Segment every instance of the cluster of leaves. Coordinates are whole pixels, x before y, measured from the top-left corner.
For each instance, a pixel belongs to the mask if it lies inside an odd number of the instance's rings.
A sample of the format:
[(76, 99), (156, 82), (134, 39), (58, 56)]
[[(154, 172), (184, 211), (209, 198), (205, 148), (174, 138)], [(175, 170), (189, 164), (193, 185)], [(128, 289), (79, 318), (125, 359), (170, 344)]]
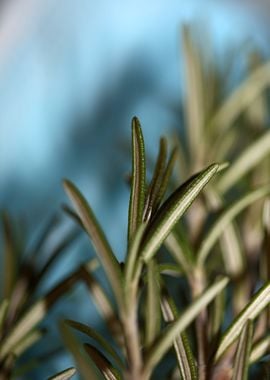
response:
[[(0, 379), (19, 376), (25, 369), (16, 366), (17, 360), (28, 348), (43, 336), (44, 330), (37, 327), (55, 302), (77, 282), (82, 281), (88, 288), (109, 333), (106, 337), (92, 327), (73, 320), (62, 321), (60, 328), (64, 342), (74, 357), (78, 371), (84, 379), (125, 379), (132, 380), (156, 378), (177, 379), (189, 380), (226, 379), (241, 380), (267, 374), (270, 343), (269, 313), (270, 291), (270, 132), (265, 125), (268, 117), (265, 90), (270, 80), (270, 63), (257, 66), (257, 58), (251, 61), (252, 72), (237, 89), (228, 95), (222, 92), (224, 79), (205, 59), (193, 42), (189, 28), (183, 28), (183, 45), (186, 64), (187, 95), (184, 107), (185, 130), (181, 138), (172, 140), (175, 147), (168, 156), (168, 141), (162, 137), (152, 179), (148, 182), (146, 176), (146, 160), (143, 134), (137, 117), (132, 120), (132, 170), (128, 225), (127, 252), (124, 263), (119, 263), (89, 204), (74, 184), (67, 180), (63, 185), (75, 209), (65, 207), (66, 211), (86, 234), (90, 237), (112, 292), (112, 297), (95, 275), (96, 261), (89, 262), (78, 268), (43, 297), (36, 298), (35, 293), (45, 275), (64, 250), (77, 237), (77, 230), (71, 231), (40, 265), (40, 254), (56, 222), (50, 223), (33, 249), (22, 259), (17, 257), (17, 251), (25, 248), (15, 246), (14, 231), (7, 215), (3, 218), (5, 243), (4, 252), (5, 262), (3, 292), (0, 308)], [(55, 376), (54, 379), (69, 379), (76, 372), (73, 367)], [(85, 337), (83, 345), (75, 332), (83, 333)]]

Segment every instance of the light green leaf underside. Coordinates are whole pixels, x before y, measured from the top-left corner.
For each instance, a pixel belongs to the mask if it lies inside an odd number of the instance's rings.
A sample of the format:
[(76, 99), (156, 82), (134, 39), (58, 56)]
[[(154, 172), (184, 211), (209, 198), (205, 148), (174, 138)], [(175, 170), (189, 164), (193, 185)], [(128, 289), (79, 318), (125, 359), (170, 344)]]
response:
[(219, 346), (215, 357), (215, 361), (218, 361), (225, 352), (230, 346), (239, 336), (243, 327), (247, 322), (249, 320), (254, 320), (263, 310), (270, 302), (270, 283), (268, 283), (260, 289), (252, 298), (252, 299), (224, 333)]
[(214, 223), (203, 240), (199, 249), (198, 256), (198, 261), (201, 265), (205, 261), (212, 248), (217, 241), (220, 236), (231, 221), (242, 211), (247, 207), (252, 204), (256, 201), (270, 194), (270, 185), (267, 185), (256, 190), (252, 191), (235, 202), (226, 210), (220, 216)]
[(214, 175), (220, 166), (217, 164), (212, 164), (206, 169), (191, 178), (174, 192), (160, 208), (156, 216), (150, 226), (148, 231), (147, 231), (142, 249), (141, 254), (145, 262), (148, 262), (154, 255), (172, 230), (181, 217)]

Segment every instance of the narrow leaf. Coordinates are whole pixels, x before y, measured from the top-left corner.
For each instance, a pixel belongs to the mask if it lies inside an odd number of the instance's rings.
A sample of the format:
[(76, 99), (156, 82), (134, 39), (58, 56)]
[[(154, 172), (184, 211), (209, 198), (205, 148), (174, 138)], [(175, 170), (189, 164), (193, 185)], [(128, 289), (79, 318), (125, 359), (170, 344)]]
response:
[(270, 83), (270, 63), (268, 62), (255, 70), (253, 72), (241, 85), (237, 87), (235, 91), (231, 94), (228, 97), (221, 106), (216, 113), (211, 123), (216, 126), (218, 126), (220, 136), (224, 136), (224, 132), (228, 129), (241, 114), (241, 113), (247, 109), (250, 104), (265, 90)]
[[(174, 348), (176, 355), (180, 371), (183, 380), (198, 380), (196, 364), (190, 347), (189, 342), (185, 333), (181, 333), (175, 340), (173, 344), (174, 344)], [(179, 317), (175, 306), (172, 300), (167, 296), (163, 293), (161, 304), (163, 317), (166, 322), (172, 322)]]
[(157, 195), (155, 204), (154, 209), (154, 214), (159, 207), (165, 195), (173, 170), (174, 166), (177, 156), (177, 149), (175, 148), (172, 152), (169, 159), (168, 163), (164, 172), (164, 173), (159, 190)]
[(107, 275), (115, 295), (119, 308), (122, 303), (122, 273), (118, 262), (104, 234), (91, 209), (86, 200), (77, 188), (70, 181), (64, 180), (64, 187), (67, 193), (74, 205), (84, 226), (84, 227), (92, 241), (101, 260), (105, 271)]
[(157, 277), (158, 275), (157, 271), (157, 267), (155, 262), (152, 258), (147, 265), (147, 293), (145, 309), (146, 315), (146, 324), (145, 339), (146, 347), (149, 347), (154, 341), (160, 330), (160, 285)]
[(233, 163), (231, 165), (224, 175), (220, 179), (217, 185), (219, 192), (224, 193), (227, 191), (240, 179), (252, 169), (264, 158), (270, 153), (270, 131), (267, 131), (257, 140), (243, 151), (241, 155), (238, 156), (237, 160)]
[(270, 185), (265, 186), (250, 192), (236, 201), (226, 209), (214, 223), (203, 240), (200, 248), (198, 254), (198, 261), (201, 265), (205, 261), (209, 253), (216, 242), (225, 229), (232, 220), (242, 211), (247, 207), (252, 204), (256, 201), (270, 194)]
[(218, 170), (219, 164), (212, 164), (206, 169), (191, 178), (175, 191), (160, 208), (158, 212), (145, 235), (144, 243), (141, 254), (145, 261), (148, 262), (153, 256), (170, 233), (183, 214)]
[(105, 322), (112, 335), (117, 338), (122, 336), (122, 332), (119, 321), (115, 313), (113, 306), (109, 297), (103, 288), (100, 284), (90, 272), (83, 266), (81, 269), (81, 276), (88, 289), (101, 316)]
[(254, 320), (264, 309), (270, 302), (270, 283), (268, 283), (260, 289), (252, 298), (248, 304), (242, 311), (239, 315), (232, 323), (229, 327), (224, 333), (222, 337), (221, 341), (216, 354), (215, 360), (218, 361), (224, 353), (239, 336), (243, 327), (247, 322), (249, 320)]
[(76, 373), (76, 369), (72, 367), (67, 369), (66, 369), (51, 377), (47, 380), (68, 380), (72, 378), (75, 374)]
[(190, 257), (188, 252), (184, 249), (181, 243), (178, 235), (173, 231), (167, 238), (165, 241), (165, 245), (168, 250), (171, 254), (179, 266), (180, 269), (187, 275), (189, 275), (192, 267), (191, 264), (189, 257)]
[(160, 360), (173, 344), (175, 340), (194, 320), (200, 313), (225, 287), (228, 283), (228, 279), (223, 277), (223, 278), (218, 280), (200, 296), (176, 319), (160, 336), (153, 346), (147, 354), (145, 361), (145, 372), (150, 373)]
[(205, 121), (204, 106), (204, 97), (205, 97), (203, 85), (203, 74), (199, 54), (192, 40), (190, 29), (186, 26), (184, 26), (182, 34), (185, 64), (185, 68), (187, 81), (186, 112), (186, 118), (188, 129), (188, 138), (190, 153), (191, 157), (196, 158), (198, 162), (194, 163), (196, 165), (200, 164), (202, 157), (204, 145), (204, 125)]
[(89, 344), (84, 344), (85, 351), (86, 351), (97, 367), (102, 373), (105, 379), (108, 380), (119, 380), (121, 379), (120, 375), (116, 370), (116, 369), (112, 367), (111, 363), (107, 360), (103, 354), (96, 349), (96, 348)]
[(24, 353), (28, 348), (32, 346), (36, 343), (43, 337), (46, 332), (45, 330), (39, 329), (33, 329), (35, 330), (29, 332), (25, 337), (18, 342), (12, 351), (13, 354), (17, 357), (18, 357)]
[(118, 366), (119, 368), (123, 369), (123, 365), (122, 361), (119, 356), (110, 343), (106, 342), (108, 341), (102, 337), (97, 331), (86, 325), (72, 320), (65, 320), (65, 323), (76, 330), (87, 335), (88, 337), (92, 339), (101, 346), (105, 353), (110, 355)]
[(263, 338), (257, 342), (255, 344), (252, 348), (251, 353), (249, 359), (250, 364), (256, 363), (259, 360), (265, 355), (269, 353), (270, 345), (270, 335), (267, 335), (267, 336)]
[(244, 326), (243, 326), (238, 345), (235, 358), (233, 374), (232, 380), (247, 380), (249, 363), (249, 357), (251, 348), (253, 331), (253, 325), (252, 323), (249, 319)]
[(15, 281), (17, 268), (16, 267), (16, 250), (15, 243), (14, 239), (11, 222), (9, 217), (5, 212), (2, 217), (3, 225), (3, 230), (4, 250), (3, 254), (4, 256), (4, 260), (3, 281), (4, 279), (3, 288), (3, 294), (4, 298), (9, 298), (11, 295)]
[(133, 238), (135, 233), (142, 222), (143, 218), (143, 214), (145, 199), (145, 154), (144, 141), (142, 132), (139, 120), (135, 116), (132, 121), (132, 174), (131, 189), (129, 209), (128, 237), (128, 242), (131, 242)]
[(139, 228), (135, 234), (134, 238), (131, 244), (129, 245), (128, 250), (127, 257), (124, 270), (124, 274), (125, 282), (128, 284), (130, 284), (134, 277), (134, 275), (136, 270), (139, 254), (139, 250), (144, 232), (145, 232), (146, 225), (143, 223)]
[(184, 274), (177, 264), (171, 263), (160, 263), (162, 264), (158, 264), (158, 269), (159, 273), (163, 275), (167, 275), (173, 277), (179, 277)]
[(0, 351), (0, 359), (13, 350), (17, 343), (22, 339), (48, 314), (48, 310), (54, 305), (63, 294), (70, 290), (70, 289), (80, 278), (80, 271), (76, 271), (70, 275), (63, 280), (50, 291), (46, 296), (39, 300), (27, 310), (23, 316), (18, 321), (14, 326), (11, 331), (1, 344)]
[(0, 306), (0, 335), (2, 331), (2, 330), (5, 320), (5, 319), (9, 305), (9, 301), (6, 299), (5, 299), (1, 301)]
[(92, 360), (88, 360), (88, 358), (82, 350), (82, 347), (70, 330), (64, 323), (60, 323), (60, 329), (63, 340), (66, 346), (69, 350), (73, 356), (77, 365), (77, 369), (84, 380), (101, 380), (101, 375), (98, 369)]
[(163, 138), (161, 138), (158, 158), (156, 163), (154, 172), (152, 180), (149, 186), (145, 204), (143, 219), (146, 222), (150, 219), (154, 211), (155, 206), (157, 199), (157, 198), (162, 181), (163, 175), (165, 169), (167, 153), (167, 141)]

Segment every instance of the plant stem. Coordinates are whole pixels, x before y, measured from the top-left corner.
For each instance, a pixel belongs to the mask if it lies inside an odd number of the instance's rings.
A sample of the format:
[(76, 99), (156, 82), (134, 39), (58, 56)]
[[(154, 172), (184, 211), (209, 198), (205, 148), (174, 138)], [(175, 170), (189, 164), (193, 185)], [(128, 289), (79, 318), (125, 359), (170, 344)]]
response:
[[(195, 323), (196, 333), (197, 338), (198, 356), (198, 364), (199, 380), (206, 380), (206, 366), (207, 348), (208, 350), (207, 343), (207, 311), (205, 308), (198, 316)], [(193, 280), (191, 281), (192, 295), (194, 299), (201, 295), (204, 290), (206, 286), (205, 281), (205, 276), (204, 272), (202, 268), (197, 268), (194, 272)]]
[(132, 284), (126, 294), (126, 309), (122, 318), (123, 332), (124, 330), (126, 348), (128, 364), (127, 372), (125, 376), (126, 380), (135, 380), (139, 379), (144, 380), (144, 378), (142, 375), (142, 370), (143, 364), (140, 345), (140, 338), (138, 326), (137, 313), (138, 302), (137, 301), (137, 287)]

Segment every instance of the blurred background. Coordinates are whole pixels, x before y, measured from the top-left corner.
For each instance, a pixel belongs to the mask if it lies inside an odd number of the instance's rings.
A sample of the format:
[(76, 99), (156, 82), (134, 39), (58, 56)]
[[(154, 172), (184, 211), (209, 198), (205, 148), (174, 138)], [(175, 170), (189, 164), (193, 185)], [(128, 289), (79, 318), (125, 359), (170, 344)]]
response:
[[(65, 198), (61, 183), (62, 178), (66, 177), (74, 181), (89, 200), (119, 258), (125, 255), (127, 208), (129, 196), (128, 189), (124, 179), (130, 168), (130, 123), (133, 115), (139, 116), (142, 124), (149, 156), (155, 155), (160, 134), (181, 130), (181, 100), (185, 94), (185, 87), (181, 46), (181, 27), (182, 23), (195, 24), (199, 31), (200, 44), (209, 54), (212, 61), (222, 70), (230, 56), (233, 63), (228, 80), (228, 91), (238, 84), (247, 69), (246, 52), (255, 49), (265, 58), (270, 57), (269, 34), (270, 1), (266, 0), (248, 1), (173, 0), (169, 1), (154, 0), (133, 2), (116, 0), (112, 2), (102, 0), (95, 2), (88, 0), (1, 0), (0, 5), (0, 208), (9, 210), (15, 216), (23, 215), (32, 231), (39, 227), (60, 205)], [(90, 257), (84, 250), (73, 256), (72, 262)], [(70, 269), (69, 262), (57, 274), (57, 278)], [(56, 363), (48, 369), (46, 374), (54, 373)]]

